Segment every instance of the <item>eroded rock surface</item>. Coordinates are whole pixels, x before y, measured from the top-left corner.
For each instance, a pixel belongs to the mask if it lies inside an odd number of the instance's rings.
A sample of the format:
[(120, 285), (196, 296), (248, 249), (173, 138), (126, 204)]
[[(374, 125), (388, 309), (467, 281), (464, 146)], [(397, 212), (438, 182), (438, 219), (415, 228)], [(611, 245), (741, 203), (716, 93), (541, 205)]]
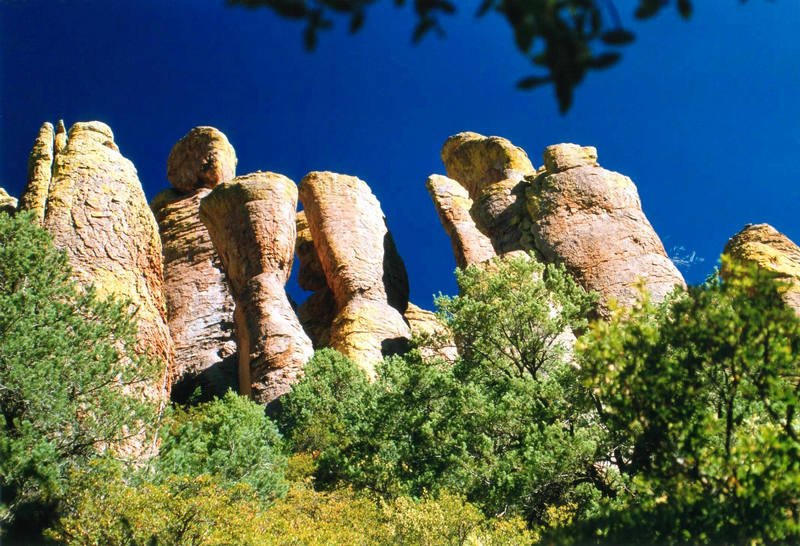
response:
[[(150, 387), (147, 394), (163, 399), (167, 397), (173, 361), (173, 348), (166, 322), (163, 288), (161, 244), (155, 219), (150, 210), (133, 164), (120, 154), (110, 128), (102, 122), (84, 122), (74, 124), (66, 136), (61, 123), (55, 135), (49, 123), (43, 126), (36, 141), (30, 163), (29, 180), (22, 208), (42, 214), (42, 225), (53, 234), (55, 245), (66, 251), (76, 280), (84, 284), (93, 284), (101, 296), (111, 295), (130, 300), (137, 313), (139, 324), (139, 348), (161, 358), (164, 366), (159, 383)], [(48, 173), (47, 163), (53, 164)]]
[(315, 248), (310, 228), (304, 211), (299, 211), (296, 218), (297, 236), (295, 251), (299, 262), (298, 277), (298, 284), (304, 290), (313, 292), (297, 310), (298, 317), (304, 329), (312, 341), (314, 348), (319, 349), (329, 346), (330, 342), (330, 327), (337, 313), (337, 305), (332, 291), (329, 287)]
[(626, 307), (635, 302), (638, 296), (637, 281), (642, 278), (654, 301), (659, 301), (677, 285), (685, 286), (682, 276), (665, 252), (663, 245), (644, 214), (635, 185), (627, 176), (598, 167), (596, 149), (572, 144), (560, 144), (546, 148), (544, 155), (545, 170), (534, 178), (529, 176), (530, 186), (527, 191), (527, 205), (535, 247), (547, 261), (563, 263), (585, 289), (600, 292), (602, 313), (606, 308), (612, 298)]
[(489, 238), (495, 253), (499, 255), (524, 249), (520, 222), (525, 213), (525, 177), (534, 174), (535, 170), (525, 151), (503, 138), (494, 136), (488, 137), (475, 133), (465, 132), (449, 137), (443, 147), (441, 155), (449, 177), (459, 182), (467, 191), (473, 203), (469, 213), (479, 230)]
[(410, 328), (411, 332), (421, 343), (420, 352), (423, 358), (428, 359), (438, 356), (448, 362), (454, 362), (458, 356), (458, 352), (452, 331), (443, 322), (439, 320), (434, 312), (421, 308), (410, 302), (404, 316)]
[(767, 223), (748, 225), (728, 241), (724, 248), (723, 253), (736, 260), (757, 265), (759, 267), (777, 274), (779, 279), (788, 283), (788, 288), (783, 295), (787, 304), (800, 314), (800, 248), (790, 239)]
[(301, 377), (303, 367), (312, 354), (312, 343), (303, 330), (285, 293), (284, 286), (290, 274), (295, 248), (296, 228), (297, 186), (283, 175), (267, 172), (258, 172), (235, 178), (216, 187), (200, 202), (200, 218), (207, 227), (227, 274), (236, 304), (234, 316), (238, 341), (240, 393), (251, 393), (254, 399), (263, 403), (271, 402), (289, 390), (291, 385)]
[(17, 210), (18, 200), (7, 193), (5, 189), (0, 188), (0, 211), (6, 212), (12, 214)]
[(411, 331), (402, 316), (408, 305), (408, 280), (404, 265), (398, 254), (379, 204), (366, 183), (355, 177), (326, 172), (311, 172), (300, 182), (299, 191), (314, 245), (328, 285), (332, 290), (338, 311), (330, 327), (330, 345), (370, 372), (383, 355), (395, 352), (405, 347)]
[(234, 149), (224, 134), (214, 127), (200, 126), (192, 129), (174, 146), (168, 158), (167, 177), (174, 188), (181, 192), (188, 193), (200, 188), (210, 188), (234, 178), (237, 161)]
[(230, 388), (238, 391), (238, 368), (233, 320), (234, 304), (222, 266), (207, 230), (199, 218), (199, 201), (211, 191), (205, 187), (185, 195), (173, 189), (164, 190), (155, 197), (151, 204), (160, 229), (164, 261), (164, 288), (169, 329), (174, 343), (175, 355), (175, 383), (172, 394), (173, 400), (184, 401), (190, 397), (195, 387), (202, 387), (204, 398), (223, 395)]
[(473, 204), (465, 187), (450, 178), (439, 175), (431, 175), (426, 182), (426, 187), (433, 201), (441, 222), (450, 239), (457, 267), (462, 268), (488, 260), (496, 255), (490, 239), (479, 230), (470, 214), (470, 210)]

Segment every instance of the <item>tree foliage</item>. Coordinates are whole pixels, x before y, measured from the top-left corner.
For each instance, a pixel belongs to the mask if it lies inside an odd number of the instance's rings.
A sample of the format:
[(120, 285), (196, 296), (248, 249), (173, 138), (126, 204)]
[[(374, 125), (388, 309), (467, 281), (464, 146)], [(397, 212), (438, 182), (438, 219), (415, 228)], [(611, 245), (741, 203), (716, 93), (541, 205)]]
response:
[(770, 272), (729, 263), (725, 280), (715, 275), (707, 283), (678, 294), (670, 302), (656, 306), (645, 298), (632, 311), (616, 313), (609, 323), (596, 322), (582, 344), (581, 363), (586, 382), (602, 405), (601, 417), (615, 436), (615, 449), (611, 459), (621, 472), (632, 478), (631, 490), (623, 505), (586, 526), (612, 542), (633, 534), (643, 540), (665, 543), (725, 543), (797, 541), (800, 536), (800, 512), (797, 499), (800, 488), (800, 427), (796, 414), (800, 396), (800, 319), (782, 303), (782, 287)]
[[(574, 88), (581, 83), (589, 71), (607, 68), (617, 63), (621, 56), (617, 49), (634, 41), (635, 35), (624, 27), (613, 0), (481, 0), (476, 15), (480, 17), (492, 12), (502, 16), (512, 29), (516, 47), (537, 69), (544, 71), (520, 80), (516, 85), (521, 89), (529, 89), (545, 84), (552, 84), (562, 113), (566, 112), (572, 104)], [(378, 0), (226, 0), (227, 4), (251, 7), (267, 7), (282, 17), (305, 21), (304, 41), (307, 49), (314, 49), (318, 42), (318, 33), (333, 27), (332, 13), (349, 18), (349, 29), (351, 33), (359, 30), (365, 22), (367, 9)], [(443, 37), (444, 29), (441, 18), (456, 13), (457, 3), (451, 0), (413, 0), (413, 7), (417, 17), (417, 22), (412, 38), (417, 43), (431, 31)], [(672, 3), (683, 18), (688, 18), (693, 10), (691, 0), (640, 0), (633, 14), (640, 19), (652, 17)], [(403, 6), (407, 4), (406, 0), (394, 0), (394, 5)]]
[[(562, 345), (564, 330), (585, 325), (583, 317), (592, 301), (561, 268), (544, 267), (531, 260), (518, 259), (495, 264), (492, 272), (475, 267), (458, 274), (461, 296), (439, 299), (441, 314), (447, 319), (461, 345), (463, 357), (454, 364), (423, 359), (419, 350), (387, 360), (378, 369), (375, 384), (368, 384), (362, 371), (340, 357), (332, 364), (320, 365), (319, 360), (333, 360), (331, 353), (318, 354), (305, 377), (286, 398), (284, 421), (289, 438), (308, 438), (315, 422), (336, 423), (336, 434), (313, 433), (319, 443), (296, 445), (318, 451), (317, 485), (329, 487), (344, 483), (390, 497), (448, 490), (458, 491), (489, 514), (521, 514), (531, 522), (543, 523), (547, 505), (575, 501), (588, 510), (605, 487), (605, 475), (592, 464), (603, 443), (603, 431), (595, 426), (591, 417), (593, 410)], [(317, 406), (307, 404), (307, 393), (335, 391), (340, 403)]]
[(35, 225), (31, 215), (22, 213), (12, 217), (2, 211), (0, 215), (0, 486), (2, 490), (2, 521), (8, 523), (23, 504), (52, 501), (64, 493), (67, 473), (85, 468), (94, 457), (105, 451), (115, 451), (132, 438), (143, 440), (142, 433), (154, 424), (157, 408), (142, 396), (141, 388), (154, 381), (158, 368), (157, 361), (136, 353), (136, 323), (128, 302), (99, 298), (92, 288), (82, 289), (70, 280), (70, 271), (65, 254), (56, 250), (48, 233)]
[(229, 390), (224, 397), (186, 409), (178, 409), (171, 418), (168, 428), (162, 436), (163, 440), (159, 454), (154, 463), (157, 474), (163, 479), (170, 476), (190, 476), (212, 475), (222, 483), (230, 485), (245, 483), (266, 502), (284, 495), (288, 486), (283, 479), (286, 468), (286, 459), (282, 452), (283, 440), (274, 423), (266, 417), (264, 407)]

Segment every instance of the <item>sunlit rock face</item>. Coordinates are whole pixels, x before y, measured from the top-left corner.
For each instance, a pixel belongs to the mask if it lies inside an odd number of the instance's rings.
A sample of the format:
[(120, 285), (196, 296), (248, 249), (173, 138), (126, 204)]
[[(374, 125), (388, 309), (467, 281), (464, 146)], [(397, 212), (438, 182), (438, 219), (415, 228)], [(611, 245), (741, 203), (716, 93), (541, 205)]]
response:
[[(748, 225), (728, 241), (722, 253), (737, 261), (754, 264), (763, 269), (776, 273), (779, 279), (787, 283), (787, 290), (782, 294), (787, 304), (800, 314), (800, 248), (786, 236), (767, 223)], [(723, 267), (723, 276), (728, 272)]]
[(410, 337), (410, 330), (402, 315), (407, 308), (409, 291), (407, 273), (389, 232), (379, 203), (365, 182), (355, 177), (327, 172), (311, 172), (300, 182), (299, 191), (314, 247), (326, 279), (337, 305), (337, 313), (330, 326), (329, 345), (349, 357), (370, 373), (385, 354), (402, 350)]
[(174, 361), (173, 344), (167, 327), (162, 274), (162, 250), (156, 222), (149, 208), (134, 165), (120, 153), (111, 130), (106, 124), (94, 121), (73, 124), (67, 135), (62, 122), (55, 131), (49, 122), (43, 125), (34, 144), (29, 163), (28, 183), (21, 200), (21, 209), (34, 211), (42, 225), (53, 235), (56, 247), (66, 251), (76, 280), (85, 285), (93, 284), (101, 296), (111, 295), (130, 300), (133, 309), (137, 309), (139, 350), (153, 354), (163, 362), (162, 373), (156, 383), (148, 387), (147, 395), (165, 401), (170, 387)]
[(211, 127), (199, 127), (192, 130), (175, 145), (169, 157), (167, 172), (172, 187), (158, 194), (150, 204), (158, 223), (163, 248), (164, 268), (164, 286), (168, 323), (175, 350), (175, 375), (172, 398), (184, 402), (200, 386), (204, 398), (223, 395), (229, 388), (238, 390), (238, 369), (233, 320), (234, 302), (220, 261), (207, 230), (199, 218), (199, 201), (208, 194), (213, 186), (231, 179), (235, 176), (236, 155), (224, 134)]
[(6, 212), (12, 214), (17, 210), (18, 203), (17, 199), (9, 195), (4, 188), (0, 188), (0, 212)]
[(450, 240), (456, 264), (459, 268), (464, 268), (470, 265), (483, 262), (496, 256), (491, 240), (478, 229), (470, 214), (473, 203), (466, 189), (453, 179), (439, 175), (431, 175), (426, 182), (426, 187), (433, 201), (441, 222)]
[(601, 168), (597, 163), (597, 151), (593, 148), (568, 143), (547, 147), (544, 153), (544, 168), (536, 177), (529, 177), (529, 186), (526, 191), (526, 202), (534, 245), (547, 262), (563, 263), (585, 289), (597, 291), (600, 295), (601, 312), (607, 310), (608, 303), (613, 300), (624, 306), (632, 305), (639, 296), (638, 284), (641, 279), (654, 301), (659, 301), (677, 285), (685, 286), (683, 277), (668, 257), (660, 240), (642, 210), (636, 186), (627, 176)]
[(238, 344), (240, 393), (251, 394), (256, 401), (268, 403), (289, 391), (291, 385), (302, 377), (302, 369), (313, 353), (312, 342), (303, 330), (283, 288), (291, 272), (295, 247), (296, 227), (297, 188), (293, 181), (279, 174), (268, 172), (257, 172), (242, 176), (216, 186), (200, 203), (200, 218), (207, 227), (226, 272), (236, 304), (234, 318)]
[(523, 233), (520, 221), (525, 210), (525, 177), (534, 174), (535, 170), (524, 150), (501, 137), (487, 137), (467, 131), (448, 138), (440, 153), (449, 178), (455, 180), (465, 189), (473, 202), (469, 214), (482, 234), (489, 238), (496, 255), (523, 250)]
[(332, 291), (328, 285), (323, 269), (315, 248), (305, 211), (299, 211), (296, 216), (297, 236), (295, 251), (298, 262), (298, 285), (304, 290), (313, 292), (297, 309), (298, 316), (304, 329), (311, 339), (315, 349), (328, 347), (330, 343), (330, 331), (331, 325), (337, 313), (337, 303)]

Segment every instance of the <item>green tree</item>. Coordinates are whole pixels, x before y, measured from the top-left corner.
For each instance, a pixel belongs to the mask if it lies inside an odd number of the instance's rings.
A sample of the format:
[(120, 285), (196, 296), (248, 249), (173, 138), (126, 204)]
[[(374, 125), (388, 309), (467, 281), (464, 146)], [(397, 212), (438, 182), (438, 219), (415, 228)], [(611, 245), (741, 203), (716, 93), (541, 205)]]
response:
[(261, 499), (267, 502), (284, 495), (288, 487), (283, 477), (286, 471), (286, 459), (282, 452), (283, 440), (274, 423), (266, 417), (264, 407), (229, 390), (224, 397), (183, 410), (178, 410), (172, 417), (170, 425), (164, 434), (159, 455), (154, 463), (158, 478), (165, 479), (174, 475), (195, 477), (203, 475), (212, 475), (222, 483), (232, 486), (241, 483), (247, 483)]
[(23, 505), (54, 501), (64, 494), (69, 471), (84, 469), (93, 458), (105, 451), (114, 451), (133, 438), (139, 438), (155, 421), (157, 408), (141, 395), (141, 389), (155, 380), (159, 366), (156, 360), (135, 352), (136, 320), (127, 302), (99, 298), (91, 288), (83, 289), (70, 280), (70, 270), (65, 254), (56, 250), (48, 233), (34, 224), (32, 215), (21, 213), (12, 217), (2, 211), (0, 215), (0, 485), (2, 492), (0, 523), (7, 526)]
[(328, 392), (332, 385), (342, 385), (337, 396), (343, 402), (318, 408), (321, 422), (336, 423), (336, 434), (314, 434), (320, 439), (316, 484), (327, 488), (343, 482), (390, 498), (405, 495), (420, 497), (426, 492), (455, 491), (490, 514), (519, 514), (537, 524), (547, 523), (547, 507), (573, 503), (588, 511), (612, 489), (605, 471), (594, 464), (599, 453), (605, 453), (604, 432), (597, 424), (593, 408), (566, 350), (566, 330), (585, 327), (585, 315), (593, 302), (560, 267), (545, 267), (528, 258), (495, 262), (488, 269), (473, 267), (457, 274), (461, 296), (439, 299), (440, 311), (455, 333), (463, 356), (453, 364), (423, 358), (418, 350), (386, 360), (377, 370), (376, 382), (349, 390), (343, 378), (362, 373), (351, 363), (340, 361), (337, 367), (313, 367), (286, 398), (284, 423), (308, 423), (286, 433), (290, 437), (307, 437), (305, 430), (318, 419), (317, 414), (296, 418), (300, 405), (293, 402), (299, 393)]
[[(503, 17), (512, 29), (516, 47), (536, 68), (545, 72), (521, 79), (516, 85), (522, 89), (529, 89), (545, 84), (553, 84), (562, 114), (571, 107), (574, 89), (591, 70), (604, 69), (614, 65), (620, 58), (620, 53), (614, 49), (632, 43), (635, 34), (624, 28), (613, 0), (482, 0), (477, 11), (479, 18), (493, 11)], [(319, 31), (333, 28), (332, 13), (349, 18), (349, 32), (357, 32), (365, 22), (367, 8), (379, 0), (226, 0), (227, 4), (251, 7), (267, 7), (282, 17), (305, 21), (304, 43), (309, 50), (317, 45)], [(413, 0), (413, 6), (418, 19), (412, 41), (417, 42), (430, 31), (444, 35), (441, 17), (455, 13), (457, 2), (450, 0)], [(665, 7), (673, 4), (683, 18), (690, 18), (693, 3), (689, 0), (640, 0), (633, 14), (640, 19), (652, 17)], [(396, 6), (405, 6), (407, 0), (394, 0)]]
[(796, 542), (800, 537), (800, 512), (797, 493), (800, 489), (800, 425), (796, 414), (800, 396), (800, 319), (782, 303), (782, 287), (769, 272), (728, 263), (725, 281), (716, 275), (705, 284), (675, 294), (671, 300), (657, 306), (645, 298), (633, 310), (617, 312), (608, 323), (596, 322), (582, 343), (580, 360), (587, 386), (592, 389), (601, 408), (600, 416), (615, 439), (612, 461), (631, 480), (629, 492), (621, 506), (582, 527), (612, 542), (626, 540), (666, 543), (746, 543)]

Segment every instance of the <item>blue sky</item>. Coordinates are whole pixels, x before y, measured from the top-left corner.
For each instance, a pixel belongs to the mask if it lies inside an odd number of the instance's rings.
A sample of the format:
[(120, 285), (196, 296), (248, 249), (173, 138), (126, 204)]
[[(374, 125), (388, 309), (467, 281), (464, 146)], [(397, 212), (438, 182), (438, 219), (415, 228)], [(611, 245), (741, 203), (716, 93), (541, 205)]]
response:
[[(111, 125), (123, 154), (135, 163), (149, 199), (166, 186), (166, 159), (173, 144), (195, 125), (213, 125), (225, 132), (237, 151), (240, 175), (260, 169), (283, 173), (297, 182), (310, 170), (329, 170), (356, 175), (368, 182), (379, 199), (410, 274), (412, 301), (430, 309), (434, 293), (455, 291), (451, 247), (423, 185), (429, 173), (445, 173), (438, 154), (446, 137), (464, 130), (503, 136), (525, 149), (538, 167), (544, 146), (564, 141), (596, 146), (602, 166), (628, 175), (637, 183), (644, 209), (668, 250), (705, 260), (683, 270), (690, 283), (700, 282), (712, 269), (727, 239), (749, 222), (768, 222), (797, 242), (800, 235), (800, 2), (752, 0), (743, 6), (736, 0), (695, 0), (695, 15), (685, 23), (670, 9), (651, 21), (637, 22), (632, 17), (634, 1), (617, 0), (620, 11), (637, 38), (615, 68), (590, 75), (577, 90), (573, 109), (561, 117), (550, 88), (517, 92), (515, 81), (534, 72), (513, 46), (509, 28), (497, 15), (474, 19), (476, 0), (459, 1), (459, 15), (445, 20), (447, 39), (430, 36), (415, 48), (409, 44), (415, 20), (410, 8), (397, 9), (387, 0), (369, 10), (365, 27), (355, 36), (348, 35), (344, 19), (322, 36), (317, 52), (308, 53), (302, 48), (301, 25), (278, 18), (269, 11), (224, 7), (222, 0), (138, 0), (131, 2), (88, 0), (0, 0), (0, 184), (17, 197), (24, 186), (28, 151), (42, 121), (99, 119)], [(304, 298), (297, 287), (288, 287), (298, 301)]]

